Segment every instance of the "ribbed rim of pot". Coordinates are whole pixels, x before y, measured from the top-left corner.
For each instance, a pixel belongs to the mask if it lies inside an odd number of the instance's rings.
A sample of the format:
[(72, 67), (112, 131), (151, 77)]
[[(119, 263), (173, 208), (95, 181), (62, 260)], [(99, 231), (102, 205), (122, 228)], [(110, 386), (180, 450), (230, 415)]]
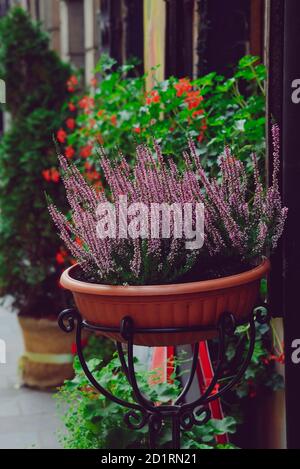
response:
[(158, 296), (186, 294), (203, 292), (226, 289), (249, 283), (264, 277), (266, 273), (270, 270), (270, 260), (264, 259), (261, 264), (254, 268), (242, 273), (216, 279), (176, 284), (150, 285), (140, 286), (120, 286), (89, 283), (73, 279), (69, 273), (77, 267), (74, 265), (63, 272), (61, 276), (60, 282), (63, 287), (74, 292), (91, 294), (105, 296), (133, 296), (137, 297), (142, 296)]

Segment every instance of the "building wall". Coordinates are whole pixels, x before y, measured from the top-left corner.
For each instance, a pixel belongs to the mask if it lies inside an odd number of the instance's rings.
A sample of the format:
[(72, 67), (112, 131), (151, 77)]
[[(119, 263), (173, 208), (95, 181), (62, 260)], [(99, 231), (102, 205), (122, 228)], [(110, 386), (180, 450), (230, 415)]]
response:
[(241, 56), (247, 53), (263, 56), (264, 0), (226, 0), (227, 9), (221, 8), (223, 0), (50, 0), (0, 0), (0, 14), (4, 14), (8, 6), (18, 4), (29, 10), (33, 18), (41, 21), (51, 38), (51, 47), (76, 66), (85, 70), (86, 83), (90, 80), (95, 65), (101, 53), (105, 52), (111, 55), (120, 63), (125, 63), (132, 55), (140, 58), (144, 65), (139, 70), (149, 71), (153, 66), (161, 65), (156, 75), (160, 78), (171, 75), (184, 76), (195, 76), (213, 70), (223, 74), (229, 65), (234, 65)]

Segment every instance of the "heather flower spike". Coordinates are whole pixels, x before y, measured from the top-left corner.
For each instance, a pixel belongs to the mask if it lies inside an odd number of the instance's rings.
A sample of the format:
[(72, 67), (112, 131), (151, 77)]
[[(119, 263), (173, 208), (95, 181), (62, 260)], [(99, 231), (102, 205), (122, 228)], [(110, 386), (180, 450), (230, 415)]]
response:
[(243, 163), (232, 155), (229, 148), (225, 148), (224, 154), (221, 158), (220, 168), (221, 172), (221, 184), (214, 180), (209, 181), (196, 154), (194, 145), (190, 141), (190, 148), (195, 160), (198, 173), (205, 190), (205, 201), (206, 245), (211, 255), (217, 254), (228, 257), (233, 256), (248, 260), (252, 260), (267, 254), (269, 250), (275, 249), (283, 231), (288, 209), (282, 206), (278, 180), (279, 171), (280, 139), (279, 126), (275, 125), (272, 127), (273, 143), (273, 166), (272, 185), (265, 191), (260, 180), (256, 155), (252, 155), (254, 170), (254, 194), (251, 193)]
[[(97, 211), (99, 204), (115, 204), (116, 215), (121, 211), (121, 204), (126, 196), (128, 204), (144, 203), (151, 217), (152, 204), (171, 204), (176, 203), (183, 208), (186, 203), (195, 205), (196, 199), (191, 191), (186, 191), (186, 176), (180, 174), (172, 160), (167, 163), (163, 161), (159, 146), (155, 143), (156, 152), (155, 156), (148, 147), (141, 145), (136, 148), (137, 156), (135, 166), (130, 168), (122, 154), (114, 161), (109, 159), (101, 147), (100, 152), (100, 159), (105, 178), (109, 186), (109, 196), (104, 192), (98, 193), (87, 183), (76, 167), (63, 155), (58, 156), (68, 201), (71, 208), (72, 220), (70, 221), (61, 213), (53, 203), (49, 203), (49, 210), (63, 240), (73, 256), (77, 259), (83, 270), (92, 277), (113, 284), (131, 283), (135, 284), (154, 283), (165, 283), (179, 277), (189, 270), (196, 260), (198, 251), (191, 251), (185, 248), (186, 238), (175, 239), (175, 219), (170, 218), (170, 237), (162, 237), (159, 232), (155, 237), (140, 239), (124, 237), (120, 225), (123, 217), (116, 217), (117, 223), (115, 231), (115, 238), (99, 238), (97, 231), (99, 217)], [(81, 245), (77, 243), (78, 238), (82, 241)]]

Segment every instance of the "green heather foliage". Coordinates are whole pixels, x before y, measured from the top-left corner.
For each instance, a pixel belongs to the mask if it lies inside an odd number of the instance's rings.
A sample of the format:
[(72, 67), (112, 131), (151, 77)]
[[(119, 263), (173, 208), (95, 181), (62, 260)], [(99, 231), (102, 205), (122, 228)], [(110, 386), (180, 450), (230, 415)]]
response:
[(49, 49), (48, 39), (37, 24), (33, 23), (22, 9), (16, 8), (0, 21), (0, 78), (5, 80), (7, 88), (7, 102), (6, 109), (11, 115), (12, 121), (0, 144), (0, 289), (3, 294), (13, 294), (15, 301), (15, 306), (21, 314), (38, 315), (49, 315), (58, 312), (61, 293), (57, 282), (59, 273), (55, 261), (55, 255), (59, 248), (59, 243), (48, 215), (44, 192), (46, 191), (58, 201), (63, 200), (60, 185), (52, 181), (48, 185), (42, 176), (42, 171), (56, 165), (56, 155), (52, 140), (52, 136), (65, 118), (62, 105), (67, 98), (66, 82), (70, 74), (69, 67), (60, 61), (57, 55)]

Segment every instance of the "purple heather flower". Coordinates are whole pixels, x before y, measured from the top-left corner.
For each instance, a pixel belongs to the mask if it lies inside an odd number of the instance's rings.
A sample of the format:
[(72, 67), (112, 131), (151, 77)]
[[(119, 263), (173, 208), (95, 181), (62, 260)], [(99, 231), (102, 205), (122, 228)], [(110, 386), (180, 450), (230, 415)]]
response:
[[(52, 202), (49, 206), (49, 211), (64, 243), (86, 273), (91, 273), (101, 281), (112, 283), (156, 283), (162, 279), (170, 280), (189, 269), (202, 252), (191, 252), (186, 249), (184, 236), (177, 238), (173, 217), (171, 217), (170, 238), (152, 237), (134, 239), (124, 237), (123, 229), (131, 220), (125, 220), (120, 203), (120, 196), (125, 196), (128, 204), (141, 203), (148, 211), (147, 225), (151, 226), (151, 204), (179, 204), (182, 208), (187, 202), (194, 207), (200, 202), (204, 204), (204, 247), (210, 256), (235, 255), (245, 259), (262, 256), (269, 249), (275, 248), (282, 233), (287, 215), (287, 208), (282, 207), (278, 181), (279, 171), (279, 128), (275, 125), (272, 129), (274, 150), (272, 185), (265, 191), (260, 180), (257, 159), (253, 154), (254, 194), (251, 194), (244, 165), (226, 147), (220, 159), (220, 179), (210, 179), (205, 172), (193, 142), (188, 141), (190, 153), (184, 152), (183, 157), (185, 169), (179, 170), (172, 158), (164, 159), (159, 144), (154, 141), (154, 153), (146, 145), (139, 145), (136, 150), (136, 161), (132, 167), (121, 153), (118, 160), (109, 159), (102, 147), (100, 151), (100, 161), (110, 191), (98, 193), (89, 185), (76, 167), (64, 155), (59, 156), (62, 176), (71, 210), (70, 220), (61, 213)], [(108, 236), (100, 237), (96, 227), (103, 217), (96, 211), (100, 203), (115, 203), (115, 212), (109, 215), (109, 222), (116, 223), (116, 235), (113, 239)], [(159, 231), (162, 231), (162, 222), (159, 218)], [(192, 224), (195, 225), (195, 217), (193, 213)]]

